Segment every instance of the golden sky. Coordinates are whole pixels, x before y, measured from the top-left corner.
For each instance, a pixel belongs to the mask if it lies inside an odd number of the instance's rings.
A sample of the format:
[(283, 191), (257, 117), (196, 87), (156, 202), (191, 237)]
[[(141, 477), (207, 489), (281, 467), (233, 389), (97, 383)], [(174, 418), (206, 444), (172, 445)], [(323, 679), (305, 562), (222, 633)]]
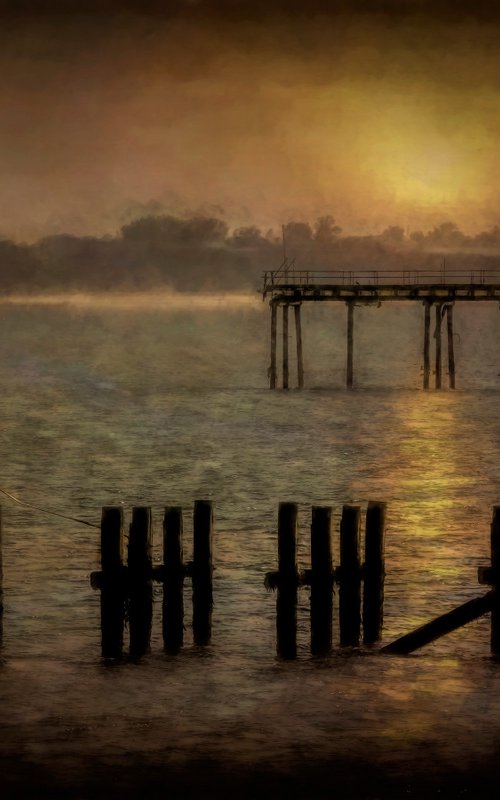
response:
[(187, 0), (162, 6), (172, 13), (142, 14), (129, 4), (110, 4), (109, 13), (96, 13), (88, 2), (86, 12), (42, 13), (40, 4), (18, 17), (2, 12), (0, 40), (0, 235), (29, 241), (50, 233), (107, 234), (140, 213), (223, 213), (229, 224), (278, 228), (284, 222), (332, 213), (345, 232), (376, 232), (393, 223), (415, 231), (450, 219), (471, 234), (500, 222), (500, 22), (483, 4), (403, 2), (405, 13), (396, 13), (397, 4), (335, 3), (281, 3), (254, 4)]

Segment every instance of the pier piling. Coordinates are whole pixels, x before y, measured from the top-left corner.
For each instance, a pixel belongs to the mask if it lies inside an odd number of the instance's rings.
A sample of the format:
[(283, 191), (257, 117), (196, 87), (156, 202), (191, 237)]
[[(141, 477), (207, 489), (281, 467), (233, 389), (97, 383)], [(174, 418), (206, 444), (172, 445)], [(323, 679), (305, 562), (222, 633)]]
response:
[(288, 325), (289, 319), (289, 305), (285, 303), (282, 307), (282, 374), (282, 388), (287, 391), (289, 387), (289, 347), (288, 349), (289, 341)]
[(120, 658), (123, 650), (123, 640), (125, 591), (123, 569), (123, 512), (121, 507), (103, 507), (101, 521), (101, 595), (100, 599), (101, 611), (101, 651), (104, 658)]
[(270, 381), (270, 388), (274, 390), (277, 386), (277, 316), (278, 304), (272, 299), (270, 303), (271, 311), (271, 355), (269, 379)]
[(213, 513), (212, 502), (205, 500), (195, 500), (193, 524), (193, 564), (192, 568), (193, 608), (193, 621), (192, 621), (194, 641), (196, 645), (206, 645), (210, 643), (211, 637), (213, 597), (212, 579), (213, 567)]
[(359, 646), (361, 617), (360, 611), (361, 601), (361, 576), (359, 548), (360, 542), (360, 507), (351, 505), (343, 505), (340, 529), (340, 581), (339, 604), (340, 640), (341, 646)]
[(435, 334), (435, 389), (441, 389), (442, 379), (442, 338), (441, 334), (442, 312), (442, 304), (437, 304), (435, 307), (435, 319), (436, 323)]
[(346, 388), (353, 388), (353, 360), (354, 338), (354, 304), (352, 300), (346, 302), (347, 310), (347, 346), (346, 369)]
[(449, 386), (450, 389), (455, 389), (455, 368), (454, 345), (453, 318), (453, 304), (449, 304), (446, 306), (447, 318), (447, 338), (448, 360)]
[(311, 606), (310, 610), (311, 622), (311, 654), (316, 655), (323, 655), (331, 649), (332, 641), (333, 585), (331, 531), (331, 521), (332, 509), (328, 507), (313, 507), (311, 525)]
[(183, 620), (184, 616), (183, 597), (184, 569), (183, 558), (183, 528), (182, 507), (167, 507), (164, 514), (163, 529), (163, 561), (164, 565), (163, 586), (163, 608), (162, 627), (164, 646), (167, 653), (177, 654), (183, 645)]
[(423, 357), (423, 389), (429, 389), (430, 371), (430, 327), (431, 305), (428, 301), (424, 301), (424, 334)]
[(295, 325), (296, 343), (297, 365), (297, 374), (298, 388), (301, 389), (304, 387), (304, 377), (303, 354), (302, 340), (301, 319), (301, 305), (299, 304), (294, 305)]
[(365, 534), (365, 559), (363, 573), (363, 642), (367, 645), (373, 644), (380, 639), (383, 625), (384, 578), (385, 570), (384, 549), (386, 504), (369, 501), (366, 513)]
[(495, 588), (492, 605), (491, 614), (491, 651), (493, 655), (500, 656), (500, 555), (500, 506), (494, 506), (491, 527), (491, 562), (492, 582)]
[(279, 656), (284, 659), (291, 659), (296, 657), (297, 651), (296, 637), (297, 625), (297, 600), (298, 576), (296, 555), (298, 506), (294, 503), (280, 503), (278, 514), (278, 583), (276, 624), (277, 628), (277, 651)]
[(132, 520), (129, 531), (128, 558), (129, 602), (130, 655), (134, 657), (140, 657), (149, 651), (152, 622), (153, 601), (152, 580), (152, 538), (151, 507), (133, 507)]

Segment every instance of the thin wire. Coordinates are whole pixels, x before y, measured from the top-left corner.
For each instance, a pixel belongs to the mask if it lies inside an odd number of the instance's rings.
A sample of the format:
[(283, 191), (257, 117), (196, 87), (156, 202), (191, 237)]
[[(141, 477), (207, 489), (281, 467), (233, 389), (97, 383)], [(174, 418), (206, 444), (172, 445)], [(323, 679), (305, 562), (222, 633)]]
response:
[(0, 493), (1, 493), (20, 505), (28, 507), (49, 515), (55, 516), (94, 528), (100, 528), (100, 525), (81, 519), (65, 515), (55, 511), (45, 509), (41, 507), (19, 499), (7, 491), (0, 487)]

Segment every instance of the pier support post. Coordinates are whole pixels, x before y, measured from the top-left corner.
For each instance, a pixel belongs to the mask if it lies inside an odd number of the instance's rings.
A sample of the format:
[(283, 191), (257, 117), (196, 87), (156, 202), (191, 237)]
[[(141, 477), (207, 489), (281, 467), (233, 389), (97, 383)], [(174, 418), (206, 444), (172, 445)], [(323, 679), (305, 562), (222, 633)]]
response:
[(294, 503), (280, 503), (278, 515), (278, 586), (276, 612), (277, 648), (278, 655), (284, 659), (292, 659), (296, 657), (297, 651), (296, 640), (298, 577), (296, 556), (298, 506)]
[(454, 354), (453, 321), (453, 304), (449, 303), (446, 307), (447, 319), (447, 338), (448, 360), (449, 386), (450, 389), (455, 389), (455, 361)]
[(123, 569), (123, 511), (121, 507), (103, 507), (101, 521), (101, 596), (100, 600), (101, 608), (101, 650), (103, 658), (118, 658), (122, 656), (123, 644), (124, 612), (125, 592)]
[[(3, 610), (3, 571), (2, 548), (2, 506), (0, 506), (0, 620)], [(0, 635), (1, 637), (1, 630)], [(1, 627), (1, 621), (0, 624)]]
[(301, 305), (297, 303), (294, 307), (296, 341), (297, 363), (298, 388), (301, 389), (304, 387), (304, 379), (303, 356), (302, 340), (301, 321)]
[(162, 627), (164, 646), (167, 653), (177, 654), (183, 645), (183, 618), (184, 614), (183, 599), (184, 566), (183, 561), (183, 530), (182, 507), (167, 507), (164, 514), (163, 531), (163, 562), (164, 566), (163, 585), (163, 610)]
[(360, 510), (359, 506), (343, 505), (340, 529), (340, 581), (339, 604), (340, 642), (342, 646), (359, 646), (361, 618), (360, 610), (361, 602), (361, 576), (359, 550), (360, 538)]
[(366, 513), (365, 536), (365, 559), (363, 576), (364, 580), (363, 597), (363, 642), (368, 645), (373, 644), (381, 638), (383, 618), (384, 582), (385, 567), (384, 562), (384, 548), (386, 504), (369, 501)]
[(441, 357), (442, 349), (441, 327), (442, 319), (442, 304), (436, 304), (435, 309), (436, 328), (435, 329), (435, 389), (441, 389), (442, 379), (442, 355)]
[(353, 388), (353, 345), (354, 313), (354, 301), (350, 300), (346, 302), (347, 310), (347, 348), (346, 371), (346, 388)]
[(213, 510), (211, 501), (200, 500), (195, 502), (193, 525), (193, 563), (192, 574), (193, 596), (193, 634), (195, 645), (209, 645), (211, 638), (213, 595), (212, 584), (213, 562)]
[(271, 356), (269, 376), (270, 384), (270, 389), (276, 389), (277, 383), (277, 311), (278, 307), (275, 301), (272, 299), (270, 304), (271, 310)]
[(429, 389), (430, 369), (430, 327), (431, 305), (430, 301), (424, 301), (424, 332), (423, 355), (423, 389)]
[(500, 587), (497, 582), (500, 571), (500, 506), (494, 506), (491, 527), (491, 568), (495, 581), (494, 585), (495, 589), (493, 596), (493, 601), (491, 609), (491, 651), (493, 655), (500, 656)]
[(149, 651), (152, 624), (153, 602), (152, 573), (152, 522), (151, 507), (133, 507), (132, 520), (129, 533), (128, 556), (129, 600), (130, 656), (135, 657), (140, 657)]
[(282, 307), (283, 318), (282, 335), (282, 367), (283, 373), (282, 388), (287, 391), (289, 387), (289, 364), (288, 343), (289, 345), (288, 336), (289, 338), (288, 330), (289, 306), (286, 302)]
[(330, 651), (332, 643), (333, 580), (332, 565), (331, 522), (332, 511), (330, 507), (312, 507), (311, 534), (311, 654), (316, 655), (323, 655)]

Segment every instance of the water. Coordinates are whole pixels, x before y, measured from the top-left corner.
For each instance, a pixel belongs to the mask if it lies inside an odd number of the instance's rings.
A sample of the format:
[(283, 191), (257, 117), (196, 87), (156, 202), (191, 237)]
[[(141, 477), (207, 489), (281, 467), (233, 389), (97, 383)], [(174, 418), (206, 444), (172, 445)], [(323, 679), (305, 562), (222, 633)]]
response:
[(333, 505), (335, 556), (342, 503), (388, 502), (384, 643), (485, 590), (477, 582), (477, 566), (488, 563), (491, 505), (500, 502), (500, 419), (498, 310), (487, 303), (456, 311), (457, 392), (420, 391), (421, 308), (356, 309), (356, 392), (343, 390), (344, 309), (311, 308), (303, 315), (307, 390), (271, 393), (266, 387), (268, 310), (258, 299), (232, 306), (147, 298), (137, 311), (126, 298), (114, 303), (77, 299), (68, 304), (5, 304), (0, 306), (1, 376), (0, 486), (24, 501), (98, 523), (102, 505), (152, 505), (155, 522), (155, 560), (160, 561), (161, 517), (165, 504), (185, 507), (185, 555), (191, 556), (191, 511), (195, 498), (213, 499), (216, 513), (216, 567), (212, 645), (206, 649), (193, 646), (186, 587), (186, 645), (179, 656), (162, 654), (159, 589), (157, 594), (151, 654), (138, 663), (104, 664), (100, 661), (99, 594), (90, 588), (89, 575), (99, 565), (98, 530), (39, 513), (3, 498), (5, 608), (0, 667), (2, 710), (0, 757), (6, 796), (116, 796), (135, 795), (147, 786), (152, 796), (190, 796), (330, 796), (335, 785), (337, 796), (381, 797), (426, 794), (479, 796), (494, 769), (500, 731), (500, 666), (489, 657), (489, 621), (486, 617), (406, 658), (337, 649), (321, 660), (310, 657), (308, 590), (299, 591), (297, 661), (284, 663), (275, 656), (275, 596), (264, 590), (264, 574), (275, 568), (277, 502), (290, 499), (300, 504), (300, 566), (308, 566), (308, 532), (311, 505)]

